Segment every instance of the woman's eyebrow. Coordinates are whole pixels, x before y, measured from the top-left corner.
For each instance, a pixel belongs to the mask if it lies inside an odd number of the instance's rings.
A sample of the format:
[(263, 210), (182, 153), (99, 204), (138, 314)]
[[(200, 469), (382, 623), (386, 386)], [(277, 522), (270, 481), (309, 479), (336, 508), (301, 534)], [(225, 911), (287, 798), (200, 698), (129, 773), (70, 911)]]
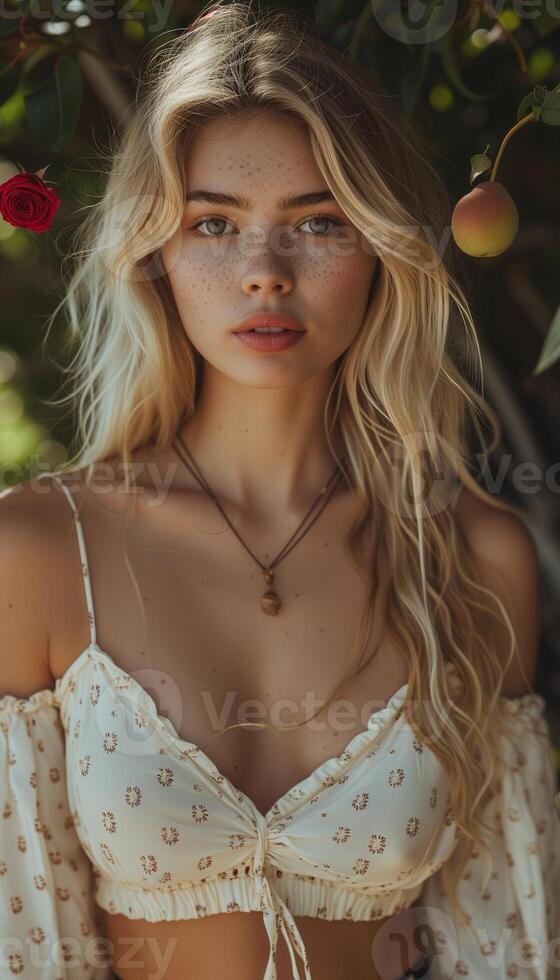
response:
[[(214, 205), (231, 206), (243, 210), (251, 210), (252, 202), (245, 197), (203, 190), (193, 190), (186, 195), (185, 201), (203, 201)], [(291, 197), (280, 199), (277, 203), (279, 210), (283, 211), (321, 203), (325, 201), (335, 201), (334, 195), (330, 191), (326, 190), (296, 195)]]

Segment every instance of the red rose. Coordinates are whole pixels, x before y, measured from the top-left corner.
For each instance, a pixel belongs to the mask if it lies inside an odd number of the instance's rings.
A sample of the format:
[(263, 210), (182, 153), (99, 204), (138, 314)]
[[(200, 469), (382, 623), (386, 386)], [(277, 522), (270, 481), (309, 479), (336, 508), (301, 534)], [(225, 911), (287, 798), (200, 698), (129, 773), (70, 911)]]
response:
[(35, 174), (29, 173), (18, 173), (0, 185), (0, 212), (5, 221), (16, 227), (23, 227), (36, 232), (43, 232), (49, 229), (55, 214), (60, 206), (61, 202), (54, 190), (46, 186), (41, 178)]

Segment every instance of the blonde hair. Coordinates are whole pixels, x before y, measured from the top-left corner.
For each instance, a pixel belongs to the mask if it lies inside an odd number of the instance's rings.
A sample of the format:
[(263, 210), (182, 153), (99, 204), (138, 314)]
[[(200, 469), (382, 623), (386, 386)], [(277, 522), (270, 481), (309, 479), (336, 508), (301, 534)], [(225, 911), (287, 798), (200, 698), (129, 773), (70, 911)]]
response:
[[(455, 889), (474, 844), (484, 847), (490, 877), (491, 852), (483, 841), (482, 808), (501, 772), (493, 750), (505, 720), (496, 709), (502, 682), (517, 645), (512, 625), (500, 597), (479, 583), (475, 559), (454, 513), (448, 488), (464, 486), (496, 509), (517, 511), (482, 491), (469, 471), (475, 441), (487, 454), (499, 443), (500, 422), (481, 394), (482, 362), (469, 303), (452, 267), (453, 251), (441, 247), (450, 224), (450, 203), (422, 135), (394, 115), (367, 77), (287, 10), (264, 13), (236, 0), (206, 6), (193, 25), (153, 52), (140, 79), (135, 112), (111, 156), (105, 191), (79, 228), (72, 257), (77, 261), (57, 310), (64, 305), (77, 349), (67, 368), (72, 388), (64, 399), (77, 407), (79, 452), (53, 473), (86, 466), (88, 479), (98, 461), (117, 457), (124, 464), (126, 490), (133, 485), (129, 469), (132, 452), (143, 446), (168, 447), (179, 427), (195, 413), (202, 363), (184, 328), (158, 253), (180, 224), (185, 193), (184, 155), (198, 126), (221, 116), (271, 109), (306, 125), (317, 166), (342, 209), (380, 257), (375, 283), (361, 328), (348, 350), (337, 360), (324, 414), (326, 437), (337, 436), (347, 456), (346, 476), (364, 505), (347, 538), (353, 561), (371, 584), (356, 640), (353, 666), (325, 704), (358, 669), (370, 635), (376, 593), (380, 592), (381, 635), (401, 648), (409, 666), (408, 699), (419, 708), (408, 720), (445, 768), (450, 784), (449, 804), (461, 839), (443, 873), (457, 914)], [(490, 642), (492, 619), (505, 622), (512, 642), (506, 666)], [(445, 668), (448, 660), (461, 681), (460, 703), (454, 697)], [(436, 484), (442, 472), (444, 498), (423, 495), (428, 480)], [(486, 445), (481, 420), (488, 423), (493, 439)]]

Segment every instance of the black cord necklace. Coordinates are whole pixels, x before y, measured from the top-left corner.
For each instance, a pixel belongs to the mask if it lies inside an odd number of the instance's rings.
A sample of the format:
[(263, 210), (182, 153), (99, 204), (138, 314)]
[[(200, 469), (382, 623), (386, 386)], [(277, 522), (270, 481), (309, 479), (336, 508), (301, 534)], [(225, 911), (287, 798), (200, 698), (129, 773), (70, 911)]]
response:
[[(326, 484), (322, 487), (318, 496), (284, 547), (269, 565), (264, 565), (254, 554), (241, 537), (230, 521), (200, 470), (179, 433), (172, 443), (173, 447), (182, 461), (204, 490), (214, 502), (222, 514), (231, 529), (235, 534), (243, 546), (262, 570), (265, 581), (268, 587), (272, 586), (274, 579), (273, 568), (289, 553), (311, 528), (322, 512), (335, 490), (342, 475), (342, 471), (337, 467)], [(275, 590), (267, 588), (260, 600), (261, 608), (267, 615), (277, 615), (282, 608), (282, 601)], [(319, 510), (309, 525), (295, 542), (293, 539), (300, 530), (312, 511), (320, 504)]]

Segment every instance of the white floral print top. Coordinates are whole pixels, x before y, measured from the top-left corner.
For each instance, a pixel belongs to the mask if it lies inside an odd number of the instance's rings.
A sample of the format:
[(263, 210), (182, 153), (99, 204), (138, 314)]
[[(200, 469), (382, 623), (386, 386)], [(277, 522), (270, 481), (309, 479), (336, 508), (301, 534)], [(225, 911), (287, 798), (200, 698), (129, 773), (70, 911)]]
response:
[[(298, 956), (307, 980), (315, 980), (294, 916), (373, 921), (421, 904), (438, 942), (437, 980), (457, 977), (546, 980), (558, 975), (560, 923), (560, 815), (555, 804), (555, 780), (544, 698), (535, 694), (499, 701), (512, 722), (515, 736), (503, 742), (504, 777), (496, 784), (485, 815), (496, 828), (491, 878), (485, 882), (482, 858), (474, 850), (460, 883), (459, 900), (469, 910), (471, 930), (454, 923), (441, 880), (442, 865), (452, 860), (459, 837), (444, 772), (429, 746), (421, 743), (401, 712), (408, 686), (401, 687), (337, 756), (328, 760), (276, 801), (265, 815), (225, 777), (197, 746), (180, 738), (167, 718), (158, 715), (153, 698), (98, 645), (84, 538), (76, 505), (68, 488), (60, 481), (74, 511), (90, 625), (90, 643), (55, 685), (21, 700), (9, 694), (0, 699), (0, 752), (3, 773), (0, 836), (0, 975), (47, 980), (88, 977), (107, 980), (113, 975), (100, 939), (96, 907), (151, 921), (184, 919), (233, 911), (261, 910), (271, 949), (263, 980), (276, 978), (276, 951), (280, 931), (288, 946), (294, 980), (299, 980)], [(451, 687), (459, 680), (448, 664)]]

